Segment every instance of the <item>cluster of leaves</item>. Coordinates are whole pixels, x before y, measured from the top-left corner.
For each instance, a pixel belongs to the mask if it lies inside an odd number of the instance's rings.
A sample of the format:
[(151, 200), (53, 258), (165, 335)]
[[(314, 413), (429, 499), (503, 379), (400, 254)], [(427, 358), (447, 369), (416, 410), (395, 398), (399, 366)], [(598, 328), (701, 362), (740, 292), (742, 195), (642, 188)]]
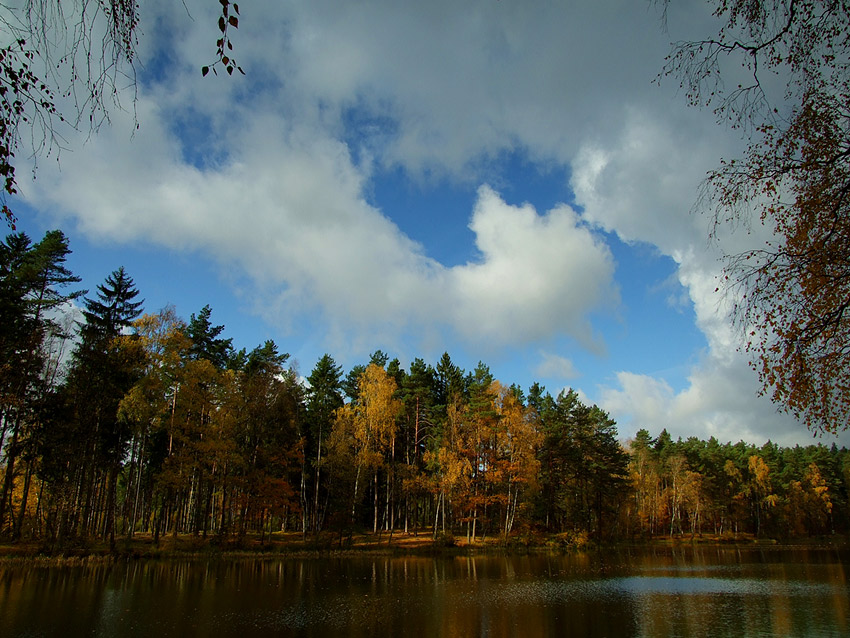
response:
[(139, 4), (134, 0), (99, 0), (99, 4), (107, 19), (110, 40), (117, 45), (113, 50), (113, 62), (117, 62), (119, 55), (129, 61), (135, 57), (135, 49), (137, 42), (136, 33), (139, 22)]
[[(834, 431), (846, 428), (850, 419), (850, 325), (846, 311), (850, 290), (850, 258), (846, 249), (850, 228), (850, 42), (850, 4), (844, 0), (715, 0), (715, 15), (723, 24), (716, 38), (675, 44), (663, 72), (679, 76), (691, 103), (715, 107), (718, 118), (742, 129), (751, 139), (744, 157), (723, 162), (706, 180), (698, 205), (713, 211), (715, 225), (763, 223), (776, 238), (755, 250), (728, 256), (723, 287), (735, 301), (733, 319), (746, 336), (745, 347), (761, 380), (763, 392), (813, 430)], [(727, 59), (739, 60), (746, 78), (728, 90), (723, 81), (733, 74), (721, 63)], [(779, 78), (785, 93), (776, 97), (766, 88)]]
[[(20, 127), (28, 124), (27, 106), (34, 105), (34, 117), (40, 118), (42, 131), (49, 120), (55, 116), (62, 119), (57, 113), (52, 91), (33, 72), (32, 65), (35, 55), (32, 50), (26, 49), (26, 40), (20, 39), (0, 50), (0, 174), (3, 180), (3, 191), (9, 195), (17, 192), (14, 161), (20, 138)], [(15, 216), (4, 201), (1, 211), (11, 229), (15, 229)]]
[[(739, 291), (743, 301), (736, 306), (738, 322), (749, 331), (748, 349), (765, 390), (775, 401), (806, 422), (810, 428), (834, 431), (846, 428), (850, 414), (850, 323), (847, 313), (850, 290), (850, 256), (846, 250), (850, 236), (850, 208), (847, 203), (850, 186), (850, 140), (843, 129), (850, 121), (842, 122), (826, 111), (825, 101), (807, 102), (784, 132), (767, 131), (765, 136), (773, 150), (772, 155), (753, 158), (748, 162), (766, 174), (760, 179), (763, 196), (761, 215), (781, 239), (729, 260), (730, 284)], [(732, 190), (728, 179), (720, 191), (721, 198), (734, 205), (740, 193)]]
[(216, 67), (221, 64), (230, 76), (236, 70), (244, 75), (243, 69), (237, 64), (233, 55), (233, 46), (230, 37), (230, 29), (238, 29), (239, 19), (239, 7), (237, 3), (232, 3), (228, 0), (219, 0), (222, 7), (222, 12), (218, 19), (218, 26), (221, 36), (216, 42), (216, 60), (211, 64), (202, 67), (202, 75), (206, 76), (210, 71), (217, 75)]

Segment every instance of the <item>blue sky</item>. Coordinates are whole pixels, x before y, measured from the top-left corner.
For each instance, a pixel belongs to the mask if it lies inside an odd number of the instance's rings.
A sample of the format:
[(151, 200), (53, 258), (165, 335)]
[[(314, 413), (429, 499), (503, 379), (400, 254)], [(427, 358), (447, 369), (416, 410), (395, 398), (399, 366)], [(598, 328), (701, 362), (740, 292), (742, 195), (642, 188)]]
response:
[(725, 314), (724, 299), (715, 294), (721, 250), (738, 251), (766, 238), (761, 230), (707, 241), (708, 218), (692, 211), (700, 180), (722, 158), (741, 152), (740, 137), (716, 124), (712, 113), (687, 107), (673, 80), (654, 82), (671, 41), (703, 36), (718, 28), (700, 1), (673, 3), (665, 32), (653, 4), (623, 0), (566, 3), (471, 0), (464, 2), (245, 2), (233, 43), (246, 76), (200, 76), (214, 49), (217, 2), (187, 1), (187, 13), (168, 0), (155, 0), (142, 7), (137, 101), (123, 95), (124, 111), (113, 110), (111, 124), (92, 137), (70, 131), (58, 162), (42, 159), (35, 182), (21, 179), (20, 228), (35, 237), (56, 226), (68, 234), (74, 252), (69, 264), (91, 290), (120, 264), (133, 276), (151, 313), (170, 303), (186, 319), (207, 303), (236, 345), (249, 349), (272, 337), (306, 376), (325, 351), (348, 369), (379, 348), (407, 364), (415, 356), (434, 364), (445, 350), (468, 371), (482, 359), (504, 383), (541, 381), (552, 393), (572, 386), (613, 414), (625, 439), (639, 427), (718, 439), (807, 443), (812, 435), (756, 394), (756, 384)]

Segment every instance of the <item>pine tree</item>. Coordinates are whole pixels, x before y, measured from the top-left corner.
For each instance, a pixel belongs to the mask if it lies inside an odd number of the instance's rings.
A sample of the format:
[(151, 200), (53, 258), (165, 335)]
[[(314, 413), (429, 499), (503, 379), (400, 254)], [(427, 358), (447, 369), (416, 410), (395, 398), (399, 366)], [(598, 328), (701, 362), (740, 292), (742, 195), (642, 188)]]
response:
[(307, 392), (307, 416), (308, 422), (306, 451), (308, 458), (313, 459), (313, 481), (311, 498), (304, 497), (311, 514), (310, 518), (313, 531), (319, 533), (323, 523), (325, 510), (322, 504), (321, 491), (321, 471), (324, 440), (330, 432), (333, 425), (335, 411), (343, 406), (342, 382), (341, 377), (342, 369), (329, 354), (325, 354), (319, 360), (307, 380), (310, 386)]
[(6, 448), (6, 465), (0, 501), (0, 531), (4, 528), (18, 457), (23, 454), (26, 464), (21, 516), (13, 526), (13, 536), (19, 536), (28, 492), (35, 452), (33, 434), (37, 426), (37, 409), (55, 375), (45, 375), (46, 358), (44, 348), (46, 336), (58, 333), (58, 325), (51, 316), (51, 311), (79, 296), (82, 292), (63, 292), (64, 287), (81, 281), (63, 265), (70, 251), (66, 237), (59, 230), (48, 232), (38, 244), (33, 245), (24, 233), (10, 235), (0, 247), (0, 354), (0, 416), (2, 420), (1, 451), (4, 445), (6, 434), (10, 429), (10, 439)]
[[(85, 298), (84, 323), (80, 328), (81, 342), (74, 354), (69, 383), (73, 392), (77, 424), (84, 447), (81, 460), (82, 488), (75, 527), (84, 535), (93, 533), (114, 542), (117, 480), (122, 459), (131, 435), (130, 423), (118, 417), (119, 403), (141, 375), (142, 353), (140, 348), (132, 349), (134, 337), (126, 333), (140, 313), (144, 301), (134, 301), (139, 294), (131, 278), (122, 267), (109, 275), (103, 284), (98, 285), (96, 298)], [(105, 512), (96, 507), (99, 479), (105, 479)]]
[(191, 355), (197, 359), (207, 359), (219, 370), (224, 370), (233, 359), (232, 338), (224, 339), (218, 337), (224, 331), (225, 325), (213, 326), (210, 320), (212, 310), (209, 305), (205, 305), (197, 316), (192, 313), (187, 329), (187, 335), (192, 341)]

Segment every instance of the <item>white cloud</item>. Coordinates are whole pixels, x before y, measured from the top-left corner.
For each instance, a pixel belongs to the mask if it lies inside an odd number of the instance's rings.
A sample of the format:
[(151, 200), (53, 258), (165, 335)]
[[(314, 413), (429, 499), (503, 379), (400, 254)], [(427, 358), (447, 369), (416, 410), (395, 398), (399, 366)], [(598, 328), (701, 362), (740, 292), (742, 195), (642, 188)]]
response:
[(297, 104), (300, 118), (306, 105), (321, 104), (322, 117), (328, 126), (347, 109), (356, 108), (369, 119), (387, 126), (357, 130), (357, 140), (375, 152), (377, 160), (384, 165), (400, 165), (417, 174), (435, 172), (457, 179), (478, 179), (475, 167), (509, 149), (523, 148), (535, 159), (568, 162), (585, 136), (602, 134), (621, 118), (623, 98), (656, 101), (660, 91), (651, 85), (669, 45), (655, 10), (629, 0), (511, 3), (476, 0), (460, 3), (443, 0), (425, 3), (381, 1), (349, 3), (315, 0), (251, 6), (265, 17), (260, 25), (250, 22), (251, 12), (246, 11), (240, 28), (257, 35), (249, 41), (236, 41), (252, 70), (262, 67), (286, 87), (285, 104)]
[(647, 242), (672, 258), (677, 264), (676, 278), (686, 291), (696, 317), (696, 324), (708, 340), (708, 350), (691, 369), (685, 388), (677, 393), (663, 378), (626, 370), (616, 373), (616, 384), (598, 387), (599, 403), (619, 421), (635, 430), (642, 426), (655, 433), (665, 426), (674, 436), (714, 436), (722, 441), (745, 439), (759, 444), (769, 438), (782, 444), (806, 443), (811, 436), (798, 421), (778, 412), (769, 399), (757, 396), (759, 387), (744, 353), (739, 352), (740, 335), (729, 319), (730, 300), (717, 291), (722, 271), (721, 252), (739, 252), (765, 239), (761, 227), (750, 233), (723, 234), (716, 243), (708, 242), (709, 218), (691, 211), (699, 184), (721, 155), (734, 152), (739, 142), (693, 131), (635, 110), (605, 145), (590, 142), (577, 153), (572, 180), (578, 204), (584, 208), (584, 218), (620, 236), (625, 242)]
[[(94, 139), (58, 172), (50, 171), (31, 191), (38, 205), (75, 216), (86, 233), (115, 241), (147, 240), (179, 250), (199, 251), (215, 257), (223, 265), (238, 266), (257, 282), (263, 294), (278, 301), (267, 302), (266, 312), (284, 325), (305, 313), (320, 312), (321, 325), (337, 341), (390, 339), (398, 333), (443, 324), (474, 342), (496, 348), (565, 333), (590, 346), (595, 342), (586, 314), (617, 299), (612, 281), (614, 267), (608, 250), (566, 205), (540, 216), (531, 206), (509, 207), (490, 187), (482, 186), (469, 223), (482, 256), (478, 262), (448, 268), (426, 256), (421, 245), (407, 238), (392, 221), (364, 200), (363, 191), (368, 175), (352, 161), (346, 145), (316, 130), (290, 128), (271, 118), (258, 117), (230, 148), (228, 164), (202, 170), (186, 163), (158, 108), (144, 97), (139, 102), (140, 116), (146, 120), (145, 134), (131, 144), (119, 144), (120, 125)], [(88, 179), (100, 175), (96, 187)]]
[[(697, 436), (704, 439), (713, 436), (721, 442), (742, 440), (760, 445), (769, 439), (781, 445), (790, 446), (812, 442), (812, 435), (790, 416), (776, 411), (775, 407), (767, 398), (755, 398), (757, 390), (755, 381), (745, 362), (739, 359), (727, 364), (711, 360), (702, 362), (693, 368), (688, 380), (688, 387), (676, 393), (665, 380), (656, 377), (623, 371), (616, 374), (617, 386), (600, 387), (598, 404), (619, 420), (621, 434), (626, 437), (632, 435), (641, 427), (656, 435), (664, 427), (674, 437)], [(827, 434), (818, 440), (829, 444), (833, 441), (847, 445), (850, 437), (845, 433), (838, 438)]]
[(607, 246), (582, 224), (574, 211), (563, 204), (540, 217), (528, 203), (519, 207), (507, 205), (490, 187), (480, 188), (470, 226), (476, 237), (476, 245), (482, 256), (481, 261), (456, 267), (451, 270), (452, 285), (456, 295), (455, 320), (458, 327), (469, 334), (505, 342), (522, 343), (548, 337), (562, 330), (573, 336), (589, 348), (600, 348), (587, 316), (589, 310), (617, 302), (617, 293), (612, 284), (614, 264)]
[(714, 167), (721, 156), (737, 151), (737, 144), (726, 136), (717, 135), (717, 127), (698, 113), (687, 113), (661, 117), (641, 108), (633, 107), (628, 110), (621, 125), (612, 129), (605, 143), (593, 140), (587, 140), (577, 152), (574, 160), (571, 184), (587, 220), (618, 234), (625, 242), (647, 242), (656, 246), (664, 253), (676, 258), (682, 250), (699, 250), (704, 253), (708, 247), (709, 219), (691, 212), (698, 190), (708, 171)]
[(535, 369), (535, 373), (538, 377), (546, 379), (556, 379), (567, 380), (577, 378), (579, 374), (572, 361), (568, 358), (548, 352), (540, 351), (541, 360)]

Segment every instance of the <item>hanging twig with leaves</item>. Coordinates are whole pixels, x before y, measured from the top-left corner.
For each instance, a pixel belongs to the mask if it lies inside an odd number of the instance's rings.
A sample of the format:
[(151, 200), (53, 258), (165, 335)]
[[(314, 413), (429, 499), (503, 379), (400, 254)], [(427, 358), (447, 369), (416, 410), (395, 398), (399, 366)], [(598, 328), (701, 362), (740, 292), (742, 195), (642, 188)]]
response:
[(222, 12), (218, 19), (218, 26), (221, 36), (216, 43), (216, 60), (211, 64), (202, 67), (202, 75), (206, 76), (210, 71), (217, 75), (216, 67), (221, 64), (227, 72), (231, 76), (235, 69), (244, 75), (243, 69), (237, 65), (232, 53), (233, 47), (230, 37), (230, 29), (238, 29), (239, 5), (228, 0), (219, 0), (222, 7)]

